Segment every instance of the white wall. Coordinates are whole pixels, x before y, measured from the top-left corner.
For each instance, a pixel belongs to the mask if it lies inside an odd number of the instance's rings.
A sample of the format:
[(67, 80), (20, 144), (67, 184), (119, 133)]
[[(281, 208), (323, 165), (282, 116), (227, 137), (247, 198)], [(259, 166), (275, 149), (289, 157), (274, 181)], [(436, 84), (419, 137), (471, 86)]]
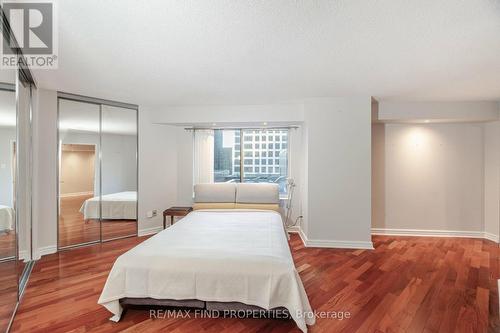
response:
[(295, 122), (301, 122), (303, 119), (303, 110), (302, 103), (285, 103), (281, 104), (253, 105), (223, 105), (187, 106), (156, 108), (152, 117), (153, 122), (157, 123), (172, 124), (209, 124), (216, 123), (220, 125), (226, 123), (245, 123), (262, 124), (263, 122), (274, 123), (284, 122), (288, 123)]
[(57, 156), (57, 92), (43, 89), (38, 89), (37, 96), (37, 102), (34, 103), (33, 118), (33, 217), (34, 235), (37, 235), (38, 250), (38, 254), (43, 254), (55, 252), (57, 248)]
[(291, 210), (290, 221), (288, 221), (289, 226), (295, 224), (300, 225), (301, 220), (298, 218), (303, 214), (302, 199), (302, 193), (306, 188), (303, 182), (304, 172), (304, 161), (303, 128), (296, 129), (289, 130), (289, 156), (290, 160), (289, 177), (293, 178), (296, 184), (293, 195)]
[[(139, 116), (139, 189), (138, 193), (139, 207), (138, 214), (139, 218), (138, 222), (139, 234), (141, 235), (159, 231), (162, 225), (162, 211), (167, 208), (176, 204), (177, 188), (177, 142), (176, 133), (178, 129), (171, 126), (154, 124), (151, 118), (151, 114), (155, 112), (155, 109), (144, 107), (140, 107)], [(147, 211), (158, 210), (158, 215), (153, 218), (146, 218)]]
[(485, 144), (484, 159), (484, 229), (486, 237), (493, 240), (499, 241), (500, 229), (500, 143), (500, 121), (484, 124), (484, 144)]
[(371, 247), (370, 227), (371, 223), (371, 100), (369, 96), (364, 98), (342, 98), (305, 102), (304, 109), (307, 137), (305, 141), (307, 145), (306, 176), (307, 189), (305, 218), (306, 230), (305, 234), (310, 245), (319, 246), (346, 247)]
[(386, 216), (385, 211), (386, 200), (385, 191), (385, 185), (386, 181), (385, 172), (386, 174), (385, 165), (385, 125), (374, 123), (372, 125), (372, 226), (381, 226), (385, 225), (385, 220)]
[(172, 130), (177, 139), (177, 184), (177, 203), (182, 206), (190, 206), (193, 201), (193, 132), (187, 131), (180, 127), (173, 127)]
[(373, 219), (373, 228), (463, 231), (483, 231), (483, 175), (484, 171), (483, 156), (483, 124), (471, 123), (462, 124), (425, 124), (420, 125), (402, 124), (385, 124), (385, 135), (376, 136), (377, 140), (383, 140), (385, 159), (380, 159), (385, 169), (385, 219)]
[(399, 122), (426, 121), (424, 120), (443, 122), (481, 122), (498, 120), (499, 114), (499, 110), (498, 103), (486, 101), (456, 102), (419, 102), (397, 101), (380, 101), (379, 107), (377, 120), (385, 122)]

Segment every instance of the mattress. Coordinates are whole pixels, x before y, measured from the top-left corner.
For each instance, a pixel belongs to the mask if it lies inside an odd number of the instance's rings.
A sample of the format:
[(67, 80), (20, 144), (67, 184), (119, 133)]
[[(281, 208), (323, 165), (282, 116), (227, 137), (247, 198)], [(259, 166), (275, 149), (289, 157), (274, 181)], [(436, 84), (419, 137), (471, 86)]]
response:
[(115, 315), (110, 320), (119, 321), (123, 309), (120, 304), (120, 298), (152, 298), (158, 300), (198, 300), (206, 302), (236, 302), (256, 306), (268, 310), (282, 307), (287, 309), (297, 325), (303, 332), (307, 331), (307, 325), (314, 325), (314, 316), (305, 316), (301, 314), (312, 312), (307, 296), (293, 261), (281, 220), (281, 215), (272, 211), (218, 210), (192, 212), (172, 226), (150, 238), (117, 258), (109, 275), (98, 302)]
[[(104, 195), (102, 195), (102, 219), (107, 220), (133, 220), (137, 219), (137, 192), (133, 191), (127, 191)], [(100, 197), (93, 197), (84, 202), (80, 210), (83, 215), (85, 220), (94, 219), (99, 219)]]
[(12, 208), (8, 206), (0, 205), (0, 231), (8, 231), (13, 230), (14, 226), (14, 216), (15, 216), (13, 208)]

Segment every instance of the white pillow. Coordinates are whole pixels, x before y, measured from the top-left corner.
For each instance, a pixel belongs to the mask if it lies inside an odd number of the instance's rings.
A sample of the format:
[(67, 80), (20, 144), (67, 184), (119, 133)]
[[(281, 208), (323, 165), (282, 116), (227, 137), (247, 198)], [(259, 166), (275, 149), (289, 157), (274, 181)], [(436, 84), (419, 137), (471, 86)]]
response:
[(195, 197), (194, 200), (197, 203), (234, 203), (236, 195), (236, 184), (232, 183), (217, 183), (213, 184), (198, 184), (194, 186)]
[(279, 204), (279, 188), (278, 184), (272, 183), (237, 183), (236, 186), (236, 203), (261, 204)]

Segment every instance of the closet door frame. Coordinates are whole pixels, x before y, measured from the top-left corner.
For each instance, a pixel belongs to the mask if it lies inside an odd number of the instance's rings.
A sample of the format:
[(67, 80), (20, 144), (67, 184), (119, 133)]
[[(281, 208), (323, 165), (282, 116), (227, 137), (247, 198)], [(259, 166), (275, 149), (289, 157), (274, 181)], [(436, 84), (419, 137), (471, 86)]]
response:
[[(139, 189), (139, 165), (138, 161), (139, 151), (139, 109), (138, 105), (91, 97), (63, 92), (58, 91), (57, 96), (57, 138), (56, 169), (57, 177), (56, 186), (57, 218), (56, 222), (57, 226), (57, 250), (59, 251), (102, 243), (127, 238), (138, 236), (138, 209), (139, 197), (138, 193)], [(81, 102), (99, 106), (99, 148), (95, 155), (98, 156), (99, 180), (99, 239), (94, 241), (68, 245), (64, 246), (60, 246), (60, 232), (59, 228), (60, 208), (60, 155), (61, 149), (59, 121), (60, 119), (60, 99), (76, 102)], [(136, 127), (136, 189), (137, 193), (136, 208), (136, 213), (135, 234), (129, 235), (103, 240), (102, 229), (102, 119), (103, 105), (127, 109), (135, 111)]]

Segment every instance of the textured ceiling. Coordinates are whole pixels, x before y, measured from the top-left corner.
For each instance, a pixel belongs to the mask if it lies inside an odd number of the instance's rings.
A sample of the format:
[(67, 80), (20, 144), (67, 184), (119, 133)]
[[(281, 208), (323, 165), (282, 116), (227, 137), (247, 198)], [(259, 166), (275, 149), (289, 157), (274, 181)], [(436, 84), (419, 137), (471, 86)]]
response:
[(303, 98), (353, 95), (372, 95), (382, 99), (421, 100), (500, 100), (500, 1), (418, 0), (360, 0), (260, 1), (222, 0), (202, 1), (65, 0), (57, 1), (59, 18), (59, 71), (36, 71), (39, 86), (70, 92), (146, 105), (219, 104), (253, 104), (299, 100)]

